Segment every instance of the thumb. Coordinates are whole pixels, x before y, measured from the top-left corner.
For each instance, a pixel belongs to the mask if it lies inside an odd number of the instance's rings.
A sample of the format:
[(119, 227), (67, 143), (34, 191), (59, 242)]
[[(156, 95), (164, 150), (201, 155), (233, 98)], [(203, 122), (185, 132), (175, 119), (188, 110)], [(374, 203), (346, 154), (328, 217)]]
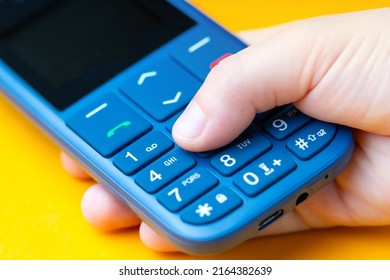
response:
[(257, 112), (262, 112), (278, 106), (293, 102), (303, 112), (315, 118), (350, 126), (382, 134), (390, 134), (390, 129), (388, 125), (383, 126), (384, 121), (390, 117), (390, 113), (386, 106), (390, 101), (388, 93), (390, 86), (390, 58), (388, 54), (390, 47), (390, 8), (363, 12), (317, 18), (293, 23), (271, 30), (255, 31), (252, 36), (256, 44), (240, 52), (225, 59), (212, 70), (197, 94), (173, 127), (173, 136), (177, 143), (187, 150), (198, 151), (214, 149), (229, 143), (241, 133), (251, 122)]

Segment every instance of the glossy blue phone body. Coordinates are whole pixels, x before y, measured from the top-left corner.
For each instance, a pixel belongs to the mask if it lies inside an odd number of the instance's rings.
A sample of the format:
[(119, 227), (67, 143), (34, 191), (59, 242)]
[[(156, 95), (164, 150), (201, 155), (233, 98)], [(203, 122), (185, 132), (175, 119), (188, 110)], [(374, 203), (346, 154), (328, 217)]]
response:
[[(247, 46), (186, 2), (175, 0), (169, 2), (196, 21), (196, 25), (159, 48), (115, 76), (63, 111), (57, 110), (0, 58), (0, 85), (8, 97), (56, 142), (65, 150), (84, 165), (91, 175), (168, 241), (180, 250), (193, 254), (209, 254), (229, 249), (257, 235), (258, 231), (295, 207), (297, 203), (309, 196), (336, 177), (348, 164), (352, 156), (354, 141), (350, 129), (316, 121), (302, 115), (291, 105), (268, 113), (259, 114), (258, 119), (234, 144), (220, 150), (202, 154), (193, 154), (182, 150), (173, 142), (170, 132), (172, 125), (208, 74), (212, 62), (229, 53), (236, 53)], [(149, 93), (172, 87), (163, 98)], [(134, 93), (139, 85), (147, 86), (140, 97)], [(302, 154), (311, 141), (316, 144), (311, 146), (312, 154)], [(283, 135), (282, 124), (292, 128), (291, 133)], [(134, 129), (127, 135), (120, 134), (130, 127)], [(97, 131), (90, 130), (92, 117)], [(118, 141), (110, 146), (107, 139)], [(158, 83), (151, 82), (156, 76), (158, 72)], [(283, 169), (277, 169), (283, 161)], [(179, 204), (186, 199), (185, 205)], [(178, 86), (184, 80), (183, 85)]]

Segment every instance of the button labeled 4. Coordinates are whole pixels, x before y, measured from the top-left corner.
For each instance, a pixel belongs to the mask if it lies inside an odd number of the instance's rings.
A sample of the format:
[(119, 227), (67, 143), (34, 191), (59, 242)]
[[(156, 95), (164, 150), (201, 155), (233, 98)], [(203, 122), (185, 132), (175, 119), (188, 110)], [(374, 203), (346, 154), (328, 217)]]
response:
[(195, 165), (195, 160), (189, 156), (185, 151), (177, 149), (169, 153), (140, 172), (136, 177), (136, 183), (140, 185), (144, 190), (150, 193), (156, 192), (169, 183), (174, 179), (181, 175)]

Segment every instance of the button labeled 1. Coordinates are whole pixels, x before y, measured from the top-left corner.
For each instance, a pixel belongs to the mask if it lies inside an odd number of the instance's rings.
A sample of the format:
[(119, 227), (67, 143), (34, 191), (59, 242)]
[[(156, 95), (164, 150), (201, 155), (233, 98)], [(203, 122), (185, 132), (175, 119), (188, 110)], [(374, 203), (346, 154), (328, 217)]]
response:
[(163, 133), (159, 132), (151, 132), (137, 141), (133, 144), (126, 148), (115, 157), (113, 162), (115, 166), (119, 169), (125, 174), (130, 175), (134, 173), (147, 164), (159, 156), (163, 154), (172, 148), (174, 144), (171, 140), (166, 137)]

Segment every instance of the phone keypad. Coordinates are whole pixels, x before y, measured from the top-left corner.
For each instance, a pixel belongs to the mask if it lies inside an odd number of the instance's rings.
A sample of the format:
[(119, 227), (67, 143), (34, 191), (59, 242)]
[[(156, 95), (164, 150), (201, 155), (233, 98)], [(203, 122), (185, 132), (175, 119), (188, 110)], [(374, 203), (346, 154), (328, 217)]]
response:
[[(244, 204), (245, 197), (254, 199), (273, 185), (287, 177), (298, 167), (300, 161), (305, 161), (315, 156), (331, 142), (336, 133), (336, 126), (315, 120), (303, 114), (292, 105), (287, 106), (257, 115), (253, 124), (232, 143), (218, 150), (201, 153), (189, 153), (176, 146), (170, 136), (174, 122), (200, 86), (200, 82), (173, 60), (167, 58), (162, 60), (164, 67), (160, 63), (140, 70), (123, 83), (118, 93), (105, 95), (67, 121), (67, 125), (104, 157), (112, 157), (112, 164), (124, 174), (133, 176), (135, 183), (143, 190), (152, 196), (167, 210), (178, 215), (186, 223), (196, 225), (205, 225), (219, 220), (233, 212)], [(131, 102), (137, 105), (140, 110), (132, 109)], [(226, 185), (225, 178), (231, 183)], [(142, 110), (147, 114), (143, 118)]]

